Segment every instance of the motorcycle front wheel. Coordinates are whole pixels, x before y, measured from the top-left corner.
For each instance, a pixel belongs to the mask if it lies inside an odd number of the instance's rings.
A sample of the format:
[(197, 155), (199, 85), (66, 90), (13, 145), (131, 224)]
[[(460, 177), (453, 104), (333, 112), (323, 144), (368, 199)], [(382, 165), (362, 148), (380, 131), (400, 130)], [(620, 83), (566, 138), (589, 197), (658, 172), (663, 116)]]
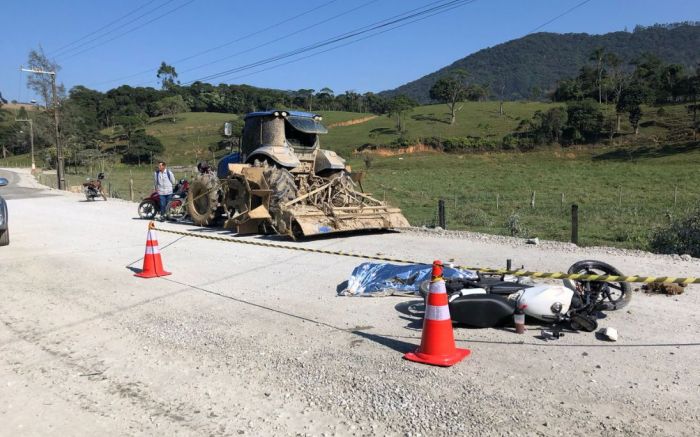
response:
[[(629, 283), (625, 282), (608, 282), (590, 281), (590, 287), (598, 287), (601, 291), (597, 302), (602, 304), (604, 310), (617, 310), (626, 307), (630, 302), (632, 298), (632, 289)], [(569, 274), (613, 275), (622, 276), (622, 273), (614, 267), (601, 261), (593, 260), (585, 260), (574, 263), (568, 270)], [(584, 281), (576, 281), (566, 280), (569, 286), (573, 285), (585, 288), (586, 284)]]
[(139, 204), (138, 209), (138, 213), (140, 218), (145, 219), (151, 220), (151, 219), (155, 218), (157, 212), (157, 208), (155, 203), (149, 200), (144, 200)]

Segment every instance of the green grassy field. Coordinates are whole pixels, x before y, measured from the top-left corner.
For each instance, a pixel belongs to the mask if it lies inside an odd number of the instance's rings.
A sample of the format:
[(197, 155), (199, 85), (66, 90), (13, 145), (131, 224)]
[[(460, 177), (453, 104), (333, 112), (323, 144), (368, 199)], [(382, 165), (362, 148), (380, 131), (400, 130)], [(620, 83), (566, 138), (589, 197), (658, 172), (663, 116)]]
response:
[[(511, 231), (508, 221), (517, 215), (522, 236), (568, 241), (570, 237), (570, 210), (572, 202), (579, 205), (580, 241), (582, 245), (606, 245), (644, 249), (650, 230), (655, 226), (668, 222), (670, 216), (682, 214), (700, 203), (700, 179), (696, 173), (700, 162), (700, 146), (696, 145), (687, 150), (670, 150), (642, 153), (638, 156), (619, 158), (614, 149), (550, 150), (527, 153), (505, 153), (461, 155), (423, 154), (376, 158), (365, 175), (364, 187), (375, 195), (401, 207), (413, 225), (435, 225), (438, 199), (446, 200), (447, 228), (510, 235)], [(535, 206), (531, 208), (532, 192), (535, 192)]]

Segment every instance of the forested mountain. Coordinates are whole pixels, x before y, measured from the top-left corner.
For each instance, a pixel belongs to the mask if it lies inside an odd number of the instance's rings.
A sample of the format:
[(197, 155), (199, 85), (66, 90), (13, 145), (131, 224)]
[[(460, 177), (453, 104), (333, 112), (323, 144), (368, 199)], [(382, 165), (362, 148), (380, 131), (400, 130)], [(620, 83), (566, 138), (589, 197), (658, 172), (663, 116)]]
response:
[(540, 33), (533, 34), (476, 52), (426, 76), (392, 90), (385, 91), (379, 94), (386, 97), (404, 94), (422, 103), (430, 102), (429, 90), (438, 78), (445, 76), (458, 69), (466, 70), (469, 75), (468, 82), (488, 86), (493, 97), (497, 98), (502, 94), (504, 99), (510, 100), (538, 98), (553, 90), (559, 80), (575, 76), (581, 67), (593, 63), (589, 59), (592, 52), (599, 48), (615, 54), (625, 63), (632, 62), (645, 53), (651, 53), (668, 63), (674, 63), (693, 69), (700, 61), (700, 21), (647, 27), (637, 26), (633, 32), (615, 32), (602, 35)]

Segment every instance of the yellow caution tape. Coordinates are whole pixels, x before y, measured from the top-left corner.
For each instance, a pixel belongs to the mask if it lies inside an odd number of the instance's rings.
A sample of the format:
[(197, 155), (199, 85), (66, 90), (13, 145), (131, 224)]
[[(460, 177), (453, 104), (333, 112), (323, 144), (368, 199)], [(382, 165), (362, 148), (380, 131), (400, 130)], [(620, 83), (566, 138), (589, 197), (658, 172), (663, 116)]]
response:
[[(700, 278), (688, 277), (669, 277), (609, 275), (555, 273), (523, 270), (494, 269), (481, 267), (458, 266), (454, 268), (473, 271), (485, 274), (523, 276), (537, 278), (570, 279), (580, 281), (623, 282), (655, 283), (700, 284)], [(173, 234), (191, 237), (256, 246), (280, 249), (285, 249), (313, 253), (317, 253), (366, 259), (406, 264), (431, 265), (430, 263), (418, 262), (410, 260), (359, 254), (349, 252), (310, 248), (269, 243), (265, 242), (235, 239), (217, 236), (178, 231), (153, 227), (149, 224), (150, 229)]]

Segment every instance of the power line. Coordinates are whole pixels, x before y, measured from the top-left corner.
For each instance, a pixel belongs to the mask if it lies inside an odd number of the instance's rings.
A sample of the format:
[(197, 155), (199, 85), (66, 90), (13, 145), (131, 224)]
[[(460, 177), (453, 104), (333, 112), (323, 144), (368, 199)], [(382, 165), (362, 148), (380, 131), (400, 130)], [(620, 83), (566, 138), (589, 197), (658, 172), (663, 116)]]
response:
[[(248, 64), (219, 72), (191, 81), (187, 82), (186, 85), (198, 81), (205, 81), (214, 79), (263, 65), (310, 51), (342, 41), (376, 30), (383, 28), (437, 11), (473, 2), (474, 0), (453, 0), (438, 5), (427, 8), (419, 8), (417, 13), (415, 9), (381, 21), (365, 26), (353, 30), (330, 38), (326, 40), (315, 43), (287, 52)], [(432, 4), (440, 2), (433, 2)]]
[[(215, 47), (210, 48), (186, 57), (173, 61), (172, 64), (177, 64), (221, 48), (249, 38), (269, 30), (310, 13), (315, 12), (329, 5), (338, 1), (339, 0), (331, 0), (321, 5), (313, 8), (312, 8), (291, 17), (289, 17), (267, 27), (254, 32), (249, 33), (245, 35)], [(148, 73), (152, 73), (157, 71), (157, 69), (151, 68), (133, 74), (115, 79), (91, 84), (95, 86), (119, 81), (139, 76)]]
[[(194, 2), (196, 0), (190, 0), (185, 3), (178, 6), (168, 11), (134, 27), (114, 37), (74, 53), (65, 58), (64, 57), (64, 61), (72, 58), (85, 52), (93, 49), (120, 38), (162, 18), (183, 8)], [(164, 6), (170, 3), (175, 0), (169, 0), (168, 2), (158, 7)]]
[(468, 0), (464, 2), (443, 10), (438, 11), (433, 13), (393, 27), (386, 29), (380, 31), (349, 42), (320, 51), (295, 59), (263, 69), (230, 78), (230, 80), (237, 79), (249, 76), (262, 72), (274, 69), (297, 62), (353, 44), (391, 31), (429, 18), (433, 16), (438, 15), (468, 4), (476, 2), (478, 0)]
[(91, 32), (57, 49), (49, 55), (52, 56), (59, 53), (65, 49), (101, 31), (110, 27), (114, 24), (131, 15), (148, 6), (158, 0), (152, 0), (147, 3), (136, 8), (103, 26), (94, 31)]
[(564, 16), (583, 5), (590, 2), (592, 0), (585, 0), (581, 2), (562, 13), (553, 18), (539, 26), (528, 32), (528, 35), (537, 31), (551, 23)]
[[(330, 17), (298, 30), (276, 38), (248, 49), (231, 54), (219, 59), (195, 66), (181, 71), (180, 74), (189, 72), (209, 66), (223, 61), (258, 49), (272, 44), (309, 30), (313, 28), (327, 23), (335, 19), (377, 2), (379, 0), (370, 0), (370, 1)], [(140, 85), (155, 82), (152, 80), (138, 84)]]
[[(418, 21), (421, 21), (435, 15), (446, 12), (452, 9), (463, 6), (462, 4), (457, 4), (445, 10), (440, 10), (427, 16), (418, 18), (414, 20), (404, 23), (398, 25), (349, 42), (320, 51), (312, 53), (308, 55), (266, 68), (252, 72), (236, 76), (230, 79), (231, 80), (242, 78), (297, 62), (334, 50), (362, 41), (393, 30), (397, 28), (406, 26)], [(591, 1), (592, 0), (585, 0), (581, 2), (539, 26), (528, 33), (532, 33), (540, 29), (575, 10), (576, 9)], [(463, 4), (465, 4), (471, 3), (477, 0), (473, 0)]]

